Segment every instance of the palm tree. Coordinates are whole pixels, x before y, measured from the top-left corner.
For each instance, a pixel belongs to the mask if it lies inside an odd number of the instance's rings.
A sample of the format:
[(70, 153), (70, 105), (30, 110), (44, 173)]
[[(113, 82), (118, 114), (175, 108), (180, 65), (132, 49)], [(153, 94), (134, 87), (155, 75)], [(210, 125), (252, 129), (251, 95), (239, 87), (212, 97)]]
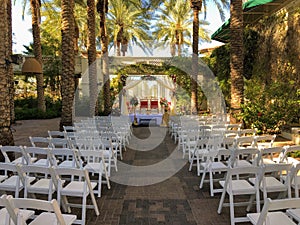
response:
[[(193, 9), (193, 55), (192, 62), (193, 60), (192, 68), (192, 72), (191, 87), (192, 91), (191, 96), (191, 112), (197, 113), (198, 104), (197, 97), (198, 96), (197, 91), (197, 85), (198, 65), (198, 59), (199, 47), (198, 49), (199, 39), (198, 33), (199, 27), (199, 11), (201, 11), (203, 5), (204, 7), (204, 12), (206, 16), (206, 8), (207, 2), (210, 0), (190, 0), (190, 4), (192, 9)], [(223, 8), (227, 8), (228, 6), (228, 0), (213, 0), (214, 3), (217, 7), (219, 11), (222, 20), (224, 20), (224, 13)]]
[(100, 17), (100, 33), (101, 45), (102, 55), (103, 65), (102, 63), (103, 69), (103, 79), (104, 83), (103, 88), (104, 110), (104, 114), (107, 115), (111, 112), (111, 106), (110, 89), (110, 85), (108, 59), (108, 38), (106, 24), (106, 14), (108, 11), (108, 0), (98, 0), (97, 5), (97, 12), (99, 13)]
[[(32, 19), (32, 28), (34, 53), (35, 57), (40, 64), (42, 65), (42, 50), (41, 46), (40, 27), (40, 13), (41, 1), (39, 0), (30, 0), (30, 4)], [(38, 109), (44, 112), (46, 111), (45, 99), (44, 94), (44, 82), (43, 73), (36, 75), (37, 83), (37, 95)]]
[(97, 99), (97, 82), (96, 59), (96, 47), (95, 20), (95, 0), (87, 0), (87, 14), (88, 36), (88, 47), (87, 45), (88, 53), (89, 77), (89, 87), (90, 103), (89, 108), (90, 112), (89, 113), (90, 117), (95, 115), (95, 111)]
[[(8, 67), (9, 70), (7, 75), (8, 79), (10, 95), (10, 109), (11, 119), (11, 123), (14, 123), (15, 119), (14, 102), (14, 97), (15, 93), (14, 86), (14, 78), (13, 67), (11, 66)], [(12, 8), (11, 0), (8, 0), (7, 3), (7, 12), (8, 30), (8, 42), (9, 40), (8, 46), (12, 46), (12, 11), (11, 6)], [(9, 49), (9, 55), (12, 55), (12, 49)]]
[(0, 46), (0, 93), (1, 91), (0, 100), (0, 145), (14, 145), (13, 136), (11, 131), (11, 127), (10, 102), (10, 92), (9, 88), (11, 87), (9, 83), (9, 79), (6, 77), (12, 77), (12, 71), (11, 64), (7, 62), (10, 61), (10, 55), (12, 51), (12, 45), (10, 44), (12, 41), (8, 39), (13, 35), (8, 33), (11, 32), (11, 20), (10, 22), (7, 20), (11, 19), (11, 12), (11, 0), (1, 0), (0, 15), (0, 39), (2, 44)]
[(231, 18), (230, 27), (230, 60), (231, 82), (231, 107), (230, 116), (231, 122), (238, 122), (236, 115), (241, 112), (241, 105), (243, 102), (244, 91), (243, 68), (243, 61), (244, 57), (243, 50), (243, 10), (242, 6), (243, 0), (231, 0), (230, 9)]
[(61, 11), (62, 25), (61, 29), (62, 41), (62, 78), (61, 76), (62, 82), (61, 81), (62, 91), (61, 89), (62, 97), (62, 112), (60, 124), (60, 130), (64, 126), (72, 125), (73, 120), (72, 122), (73, 103), (75, 87), (74, 76), (75, 71), (74, 46), (74, 34), (75, 28), (74, 11), (73, 13), (74, 7), (74, 0), (61, 0)]
[[(42, 65), (42, 50), (41, 46), (40, 27), (40, 15), (41, 1), (39, 0), (30, 0), (30, 7), (32, 19), (32, 24), (33, 44), (33, 51), (34, 55), (38, 62)], [(45, 99), (44, 94), (44, 82), (43, 73), (36, 75), (37, 89), (37, 95), (38, 109), (44, 112), (46, 111)], [(25, 9), (27, 1), (24, 1), (24, 4), (23, 9)]]
[(126, 54), (129, 44), (136, 45), (143, 49), (145, 53), (151, 53), (149, 46), (150, 35), (148, 34), (149, 26), (149, 21), (148, 23), (144, 16), (144, 11), (139, 8), (137, 8), (135, 4), (122, 0), (111, 0), (109, 10), (107, 22), (107, 26), (112, 29), (113, 39), (115, 50), (117, 56), (121, 56), (121, 51), (123, 56)]
[[(169, 0), (164, 3), (164, 7), (159, 9), (159, 15), (156, 19), (157, 23), (154, 25), (155, 29), (152, 35), (156, 37), (157, 42), (156, 47), (166, 47), (166, 45), (170, 45), (170, 52), (172, 56), (176, 56), (176, 47), (177, 49), (177, 55), (180, 56), (182, 55), (182, 48), (184, 45), (191, 46), (191, 42), (189, 40), (192, 34), (192, 26), (191, 11), (189, 5), (186, 4), (185, 0)], [(202, 40), (209, 40), (208, 32), (201, 26), (199, 29), (199, 35)], [(206, 21), (200, 20), (201, 25), (209, 25)]]
[(197, 87), (198, 63), (198, 54), (199, 50), (198, 46), (199, 40), (198, 34), (199, 24), (199, 11), (201, 10), (202, 4), (202, 0), (191, 0), (190, 3), (193, 10), (193, 44), (192, 48), (193, 50), (192, 61), (192, 65), (191, 94), (191, 113), (197, 113), (198, 100), (197, 96), (198, 94)]

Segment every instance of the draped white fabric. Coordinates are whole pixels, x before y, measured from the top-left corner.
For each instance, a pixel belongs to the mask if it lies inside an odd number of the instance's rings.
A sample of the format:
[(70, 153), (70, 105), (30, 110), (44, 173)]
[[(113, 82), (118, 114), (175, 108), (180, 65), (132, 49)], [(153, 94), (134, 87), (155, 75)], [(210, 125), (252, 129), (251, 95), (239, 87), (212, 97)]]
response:
[[(153, 76), (156, 78), (150, 82), (156, 81), (158, 85), (159, 85), (164, 88), (170, 90), (171, 94), (170, 98), (171, 100), (171, 107), (170, 111), (171, 115), (173, 115), (177, 112), (175, 112), (176, 106), (176, 98), (175, 94), (176, 86), (172, 80), (166, 76), (165, 76), (162, 78), (161, 78), (157, 76)], [(143, 82), (148, 82), (148, 80), (146, 79), (135, 79), (137, 78), (136, 76), (134, 80), (133, 78), (129, 76), (126, 81), (126, 85), (127, 86), (123, 87), (123, 91), (121, 105), (121, 114), (126, 115), (128, 115), (128, 105), (126, 104), (128, 96), (126, 95), (128, 95), (127, 91), (135, 87)]]

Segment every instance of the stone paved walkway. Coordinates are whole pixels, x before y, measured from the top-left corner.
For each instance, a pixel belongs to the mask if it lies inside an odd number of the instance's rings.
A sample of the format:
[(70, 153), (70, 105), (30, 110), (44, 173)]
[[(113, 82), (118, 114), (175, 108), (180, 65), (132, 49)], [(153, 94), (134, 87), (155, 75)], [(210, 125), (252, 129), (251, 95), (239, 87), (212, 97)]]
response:
[[(152, 185), (144, 186), (132, 186), (124, 185), (113, 182), (111, 184), (112, 188), (109, 191), (105, 185), (103, 185), (102, 197), (97, 199), (101, 215), (97, 217), (91, 209), (87, 209), (87, 225), (101, 225), (118, 224), (123, 225), (128, 224), (132, 225), (137, 224), (145, 225), (149, 224), (188, 225), (226, 225), (230, 224), (229, 215), (229, 208), (224, 208), (221, 215), (216, 214), (220, 195), (218, 194), (214, 197), (210, 197), (207, 183), (203, 190), (199, 190), (199, 177), (196, 176), (195, 168), (190, 173), (187, 164), (175, 174), (169, 178), (161, 182)], [(176, 146), (171, 138), (167, 135), (162, 142), (154, 149), (146, 152), (138, 151), (128, 148), (123, 155), (123, 162), (130, 165), (141, 166), (149, 165), (160, 162), (163, 159), (167, 158), (173, 151), (177, 151)], [(53, 120), (19, 121), (14, 127), (15, 145), (29, 145), (28, 136), (47, 136), (47, 130), (57, 130), (59, 122), (58, 118)], [(150, 134), (148, 127), (138, 127), (134, 129), (134, 134), (141, 139), (148, 139)], [(245, 208), (238, 208), (235, 213), (245, 216)], [(72, 212), (80, 215), (80, 208)], [(155, 138), (159, 138), (159, 134), (156, 134)], [(160, 130), (166, 128), (156, 128)]]

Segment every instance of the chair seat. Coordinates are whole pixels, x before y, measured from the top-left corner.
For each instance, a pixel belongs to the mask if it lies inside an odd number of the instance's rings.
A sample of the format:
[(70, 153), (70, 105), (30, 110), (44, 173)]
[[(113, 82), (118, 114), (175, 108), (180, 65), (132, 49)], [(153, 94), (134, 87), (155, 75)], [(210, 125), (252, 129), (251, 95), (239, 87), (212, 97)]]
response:
[(48, 167), (50, 163), (49, 162), (47, 159), (40, 159), (33, 163), (35, 166), (44, 166)]
[[(35, 212), (31, 210), (20, 210), (19, 212), (24, 220), (26, 221), (28, 219), (33, 215), (34, 215)], [(8, 213), (6, 209), (7, 208), (2, 208), (0, 211), (0, 218), (6, 218), (6, 215), (8, 218)], [(1, 219), (0, 221), (0, 225), (6, 225), (5, 220), (6, 219)], [(13, 221), (11, 220), (10, 224), (13, 225), (14, 225)]]
[(286, 211), (288, 215), (292, 217), (298, 222), (300, 222), (300, 208), (296, 208), (298, 209), (289, 209)]
[[(233, 195), (253, 194), (255, 194), (256, 191), (254, 186), (253, 186), (248, 182), (245, 180), (233, 180), (232, 183), (232, 191)], [(220, 185), (224, 188), (225, 182), (226, 181), (219, 181)]]
[[(19, 176), (15, 175), (12, 176), (5, 180), (1, 183), (0, 184), (0, 189), (2, 189), (14, 191), (16, 189), (17, 183), (17, 182), (21, 180), (19, 180)], [(30, 183), (35, 180), (35, 177), (29, 177), (29, 183)], [(21, 181), (19, 184), (19, 189), (22, 189), (23, 187), (23, 185)]]
[[(57, 224), (57, 219), (55, 214), (53, 213), (43, 212), (34, 219), (29, 225), (50, 225)], [(63, 218), (66, 224), (67, 225), (71, 225), (76, 219), (76, 215), (72, 215), (62, 214)]]
[(263, 158), (263, 164), (273, 164), (278, 162), (278, 158), (277, 160), (275, 159), (276, 160), (272, 159), (274, 160), (267, 158)]
[[(27, 187), (28, 192), (33, 193), (43, 193), (47, 194), (49, 191), (50, 179), (43, 178), (43, 179), (38, 180), (38, 181), (31, 185)], [(52, 194), (55, 191), (55, 187), (56, 186), (52, 185)]]
[(249, 162), (250, 161), (244, 160), (236, 160), (234, 167), (247, 167), (252, 166), (254, 165)]
[[(62, 196), (63, 195), (70, 196), (82, 196), (83, 194), (83, 192), (84, 182), (80, 181), (72, 181), (64, 187), (63, 188), (61, 191)], [(94, 189), (97, 185), (97, 183), (95, 182), (91, 182), (92, 189)], [(86, 187), (87, 189), (87, 193), (89, 193), (88, 187)]]
[[(228, 167), (228, 166), (223, 163), (223, 162), (213, 162), (212, 161), (211, 166), (210, 168), (212, 172), (219, 171), (217, 172), (222, 171), (227, 171)], [(206, 163), (201, 163), (199, 164), (203, 167), (206, 167), (207, 166)]]
[(265, 181), (266, 187), (267, 192), (275, 192), (280, 191), (288, 189), (287, 188), (284, 184), (275, 178), (273, 177), (265, 177)]
[(103, 166), (102, 162), (98, 163), (89, 163), (83, 168), (86, 169), (90, 172), (93, 173), (102, 173), (103, 171)]
[(60, 168), (76, 168), (75, 162), (74, 161), (64, 160), (66, 161), (62, 161), (58, 166)]
[[(268, 214), (267, 212), (266, 223), (266, 224), (275, 225), (296, 225), (285, 213), (281, 212), (269, 212)], [(247, 214), (247, 216), (252, 223), (253, 224), (257, 224), (260, 213), (249, 213), (251, 214)]]

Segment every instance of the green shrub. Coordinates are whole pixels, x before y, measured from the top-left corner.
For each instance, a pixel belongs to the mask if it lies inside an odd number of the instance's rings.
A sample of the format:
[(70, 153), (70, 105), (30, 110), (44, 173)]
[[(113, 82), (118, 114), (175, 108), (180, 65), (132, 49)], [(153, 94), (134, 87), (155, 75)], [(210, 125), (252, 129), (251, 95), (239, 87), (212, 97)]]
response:
[(45, 96), (46, 106), (46, 112), (43, 112), (37, 109), (37, 99), (32, 97), (27, 98), (17, 99), (15, 101), (15, 118), (16, 120), (37, 119), (48, 119), (53, 118), (60, 117), (61, 113), (61, 101), (59, 100), (54, 100), (49, 97), (50, 96)]

